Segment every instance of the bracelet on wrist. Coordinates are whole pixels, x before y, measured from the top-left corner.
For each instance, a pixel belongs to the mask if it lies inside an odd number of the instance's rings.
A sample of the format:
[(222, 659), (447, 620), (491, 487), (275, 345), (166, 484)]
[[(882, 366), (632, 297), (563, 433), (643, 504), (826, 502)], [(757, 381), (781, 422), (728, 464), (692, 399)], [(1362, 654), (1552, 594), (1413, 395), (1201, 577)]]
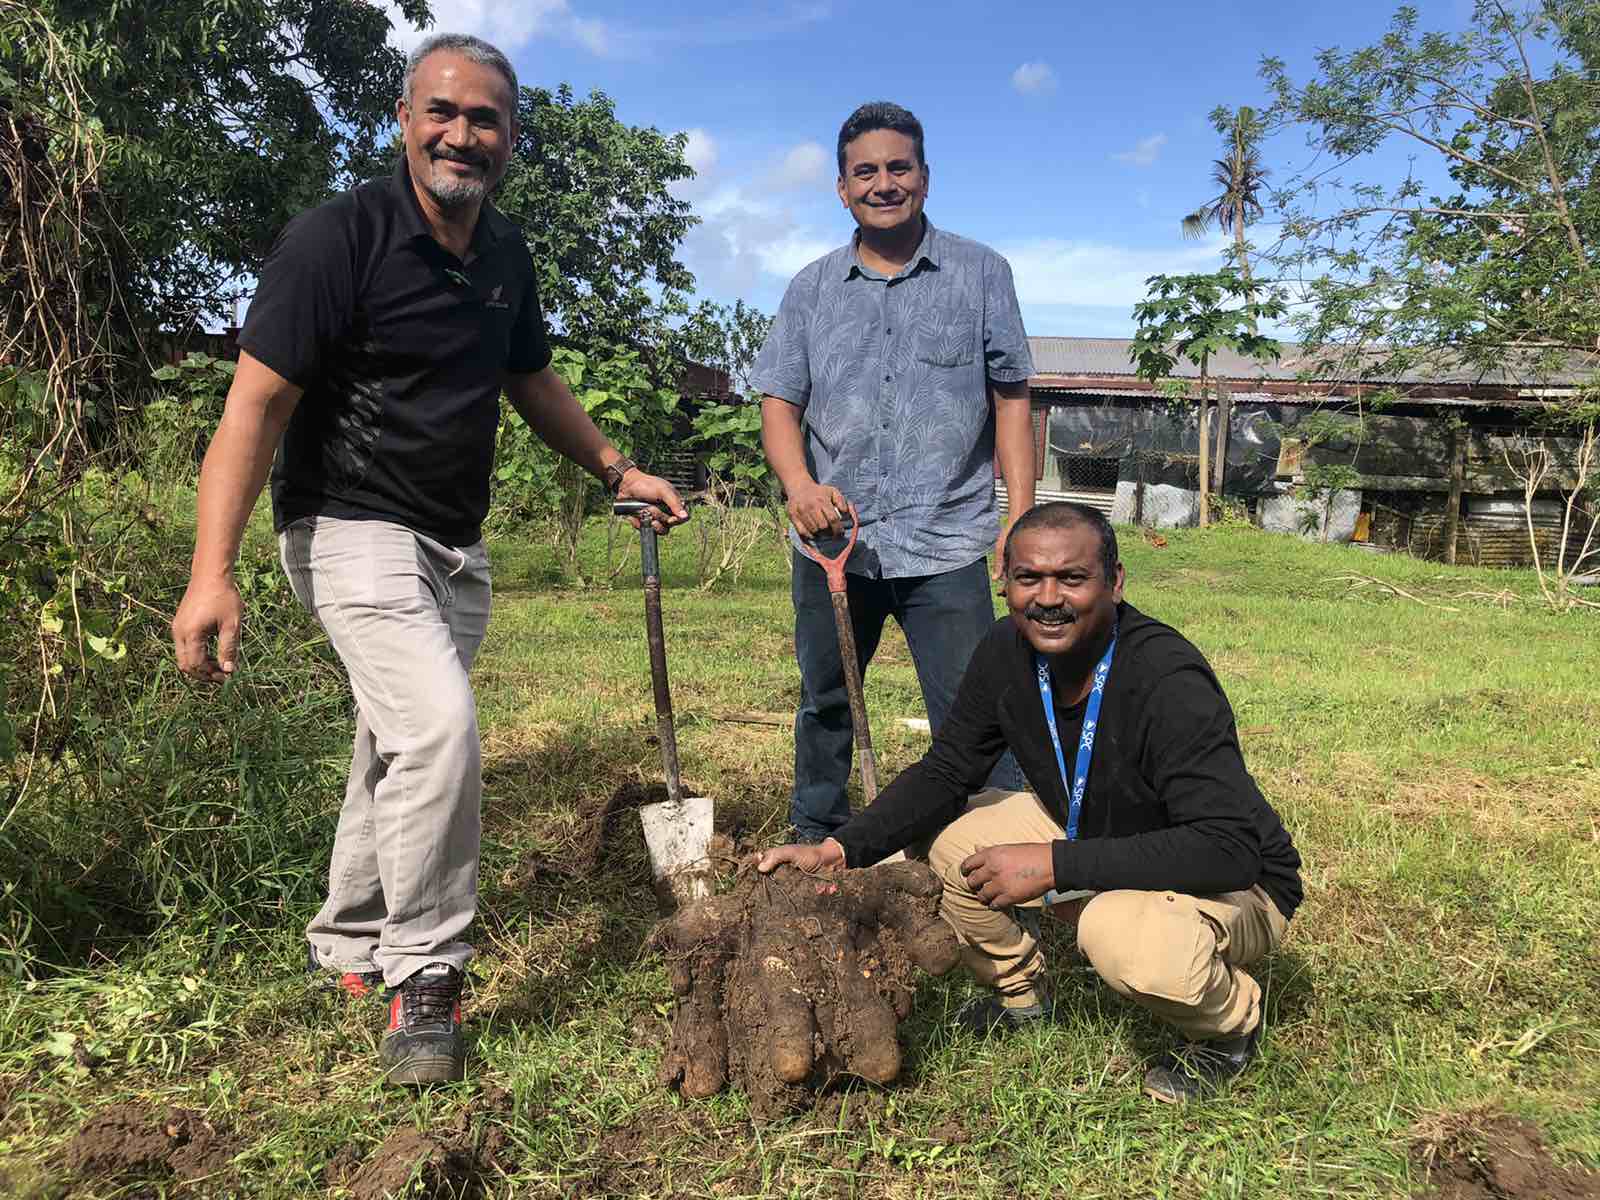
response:
[(629, 471), (637, 469), (637, 464), (627, 457), (623, 456), (602, 468), (601, 478), (609, 493), (614, 497), (619, 493), (623, 480)]

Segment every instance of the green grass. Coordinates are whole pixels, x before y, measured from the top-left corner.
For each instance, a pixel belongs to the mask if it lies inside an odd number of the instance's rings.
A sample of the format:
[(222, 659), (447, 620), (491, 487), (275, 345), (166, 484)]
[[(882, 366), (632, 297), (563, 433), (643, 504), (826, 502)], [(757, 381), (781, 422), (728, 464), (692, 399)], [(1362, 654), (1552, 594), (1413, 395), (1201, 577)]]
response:
[[(1124, 530), (1131, 601), (1188, 634), (1213, 661), (1234, 704), (1249, 765), (1294, 834), (1306, 861), (1307, 901), (1282, 952), (1264, 967), (1270, 1031), (1262, 1063), (1221, 1100), (1185, 1111), (1148, 1104), (1137, 1087), (1144, 1060), (1165, 1044), (1162, 1031), (1055, 953), (1060, 1024), (987, 1044), (951, 1032), (947, 1019), (968, 988), (955, 974), (924, 986), (908, 1025), (906, 1078), (887, 1092), (861, 1086), (793, 1121), (756, 1128), (737, 1094), (684, 1104), (653, 1081), (671, 995), (659, 964), (640, 948), (655, 916), (638, 831), (626, 821), (592, 878), (533, 868), (573, 860), (589, 813), (625, 780), (659, 777), (634, 540), (595, 524), (584, 547), (593, 587), (562, 587), (552, 554), (535, 542), (496, 545), (496, 611), (477, 675), (486, 755), (486, 830), (470, 1082), (416, 1097), (374, 1085), (379, 1012), (309, 995), (297, 972), (307, 903), (287, 887), (280, 919), (217, 937), (181, 918), (97, 961), (0, 990), (0, 1190), (89, 1197), (142, 1194), (137, 1184), (64, 1179), (49, 1159), (91, 1111), (120, 1100), (200, 1110), (240, 1140), (236, 1194), (265, 1197), (327, 1195), (321, 1168), (346, 1145), (364, 1153), (403, 1126), (498, 1128), (509, 1138), (490, 1195), (1255, 1197), (1405, 1195), (1423, 1187), (1409, 1150), (1420, 1122), (1492, 1103), (1539, 1122), (1561, 1158), (1600, 1166), (1600, 948), (1593, 919), (1600, 908), (1600, 624), (1542, 612), (1530, 577), (1383, 557), (1237, 529), (1169, 532), (1161, 549)], [(733, 589), (696, 590), (693, 540), (683, 532), (663, 543), (668, 650), (685, 778), (716, 802), (719, 826), (760, 842), (783, 833), (793, 737), (785, 728), (717, 720), (733, 710), (792, 711), (798, 693), (785, 563), (768, 545)], [(915, 759), (926, 740), (895, 722), (922, 710), (905, 642), (891, 630), (868, 677), (874, 740), (888, 774)], [(338, 797), (321, 751), (302, 804), (331, 823)], [(90, 1072), (71, 1058), (73, 1038), (106, 1061)]]

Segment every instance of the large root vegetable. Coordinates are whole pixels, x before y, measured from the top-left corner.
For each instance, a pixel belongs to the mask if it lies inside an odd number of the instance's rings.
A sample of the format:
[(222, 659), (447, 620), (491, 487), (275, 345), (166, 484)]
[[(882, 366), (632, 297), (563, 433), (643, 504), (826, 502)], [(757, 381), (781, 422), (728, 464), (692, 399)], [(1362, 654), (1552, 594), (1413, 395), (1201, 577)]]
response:
[(911, 1012), (915, 969), (940, 975), (958, 962), (958, 946), (953, 930), (937, 915), (941, 883), (924, 863), (897, 862), (827, 875), (807, 875), (787, 865), (766, 876), (747, 869), (732, 892), (694, 903), (658, 927), (650, 943), (665, 954), (678, 1007), (661, 1073), (662, 1082), (695, 1099), (715, 1094), (731, 1079), (748, 1093), (754, 1115), (766, 1119), (807, 1105), (810, 1093), (843, 1074), (882, 1084), (896, 1079), (902, 1063), (896, 1025)]

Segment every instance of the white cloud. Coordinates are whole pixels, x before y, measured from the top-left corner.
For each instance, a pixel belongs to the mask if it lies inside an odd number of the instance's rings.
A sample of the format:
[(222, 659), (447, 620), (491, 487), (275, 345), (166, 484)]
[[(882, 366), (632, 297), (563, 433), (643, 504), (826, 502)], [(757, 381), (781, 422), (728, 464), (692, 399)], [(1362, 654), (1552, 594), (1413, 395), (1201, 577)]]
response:
[(814, 186), (826, 181), (834, 171), (828, 152), (816, 141), (807, 141), (792, 147), (764, 181), (767, 186), (778, 189), (790, 189)]
[(1168, 141), (1168, 136), (1164, 133), (1158, 133), (1139, 140), (1132, 149), (1112, 155), (1117, 161), (1146, 168), (1155, 162), (1161, 150)]
[(1011, 77), (1012, 87), (1021, 94), (1042, 94), (1054, 91), (1057, 85), (1057, 78), (1052, 68), (1045, 62), (1025, 62), (1016, 68)]
[(582, 19), (573, 17), (568, 24), (571, 38), (594, 55), (602, 57), (612, 56), (616, 50), (614, 33), (611, 26), (599, 20), (593, 19)]
[(835, 247), (841, 239), (827, 236), (801, 220), (789, 209), (749, 195), (736, 186), (722, 187), (694, 207), (702, 222), (688, 233), (683, 246), (682, 261), (696, 276), (699, 291), (722, 296), (748, 296), (769, 284), (784, 284), (803, 267)]
[(705, 129), (697, 127), (687, 130), (687, 141), (684, 151), (684, 158), (688, 165), (695, 170), (698, 176), (705, 176), (715, 167), (718, 160), (718, 147), (716, 141)]
[(1152, 275), (1219, 270), (1226, 239), (1214, 237), (1202, 243), (1176, 242), (1170, 247), (1137, 248), (1095, 242), (1042, 238), (999, 247), (1012, 266), (1018, 298), (1025, 305), (1074, 305), (1129, 308), (1146, 296), (1145, 280)]
[(539, 37), (552, 37), (572, 42), (597, 55), (609, 55), (614, 38), (611, 28), (601, 21), (578, 17), (568, 0), (432, 0), (433, 25), (422, 31), (407, 24), (394, 0), (385, 0), (382, 6), (392, 21), (390, 43), (407, 52), (436, 31), (478, 35), (509, 54)]
[(776, 39), (830, 18), (832, 9), (828, 3), (795, 3), (790, 0), (766, 0), (726, 16), (695, 22), (677, 22), (651, 27), (605, 21), (580, 15), (569, 0), (431, 0), (434, 23), (428, 30), (416, 30), (406, 24), (394, 0), (377, 0), (395, 25), (389, 42), (407, 52), (431, 33), (442, 31), (476, 34), (509, 53), (540, 37), (550, 37), (571, 44), (599, 57), (630, 59), (653, 58), (672, 48), (718, 46)]

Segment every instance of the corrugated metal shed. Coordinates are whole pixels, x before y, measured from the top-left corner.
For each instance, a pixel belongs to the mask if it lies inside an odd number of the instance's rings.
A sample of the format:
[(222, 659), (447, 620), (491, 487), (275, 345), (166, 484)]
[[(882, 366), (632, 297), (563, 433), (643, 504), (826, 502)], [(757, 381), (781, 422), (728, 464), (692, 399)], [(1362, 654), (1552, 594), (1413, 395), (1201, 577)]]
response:
[[(1036, 489), (1035, 502), (1039, 504), (1060, 501), (1077, 502), (1099, 510), (1109, 517), (1115, 500), (1115, 489), (1074, 490), (1062, 491), (1043, 489)], [(995, 485), (997, 502), (1002, 515), (1009, 514), (1009, 501), (1004, 483), (997, 479)]]
[[(1054, 397), (1100, 397), (1151, 400), (1154, 394), (1150, 388), (1119, 387), (1111, 384), (1101, 387), (1081, 386), (1053, 387), (1047, 384), (1034, 384), (1031, 390), (1036, 399), (1045, 400)], [(1268, 392), (1231, 389), (1227, 393), (1232, 404), (1269, 404), (1299, 407), (1323, 407), (1329, 403), (1329, 396), (1320, 393)], [(1520, 407), (1528, 402), (1480, 399), (1466, 396), (1432, 396), (1425, 401), (1429, 408), (1449, 408)]]
[[(1565, 369), (1536, 379), (1533, 369), (1517, 370), (1515, 364), (1487, 373), (1442, 360), (1418, 366), (1389, 378), (1367, 374), (1365, 382), (1500, 387), (1538, 386), (1572, 386), (1590, 381), (1600, 369), (1600, 356), (1592, 355), (1578, 358)], [(1036, 375), (1085, 375), (1132, 376), (1131, 338), (1029, 337)], [(1355, 378), (1363, 373), (1355, 369), (1361, 363), (1377, 364), (1381, 356), (1368, 352), (1352, 363), (1349, 370), (1328, 372), (1316, 370), (1321, 355), (1298, 343), (1284, 342), (1282, 358), (1268, 364), (1224, 350), (1211, 358), (1208, 370), (1213, 377), (1294, 381), (1309, 375), (1325, 378)], [(1173, 375), (1180, 378), (1198, 378), (1198, 367), (1182, 360), (1175, 365)]]

